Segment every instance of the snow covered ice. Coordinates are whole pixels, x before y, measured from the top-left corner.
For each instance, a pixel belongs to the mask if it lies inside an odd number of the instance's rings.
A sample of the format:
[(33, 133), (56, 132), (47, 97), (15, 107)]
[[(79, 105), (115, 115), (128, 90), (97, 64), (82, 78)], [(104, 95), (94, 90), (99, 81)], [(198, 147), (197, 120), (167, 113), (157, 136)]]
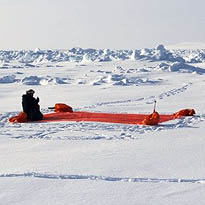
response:
[[(204, 105), (205, 93), (203, 92), (205, 84), (205, 49), (167, 49), (164, 45), (160, 45), (155, 48), (150, 48), (131, 50), (92, 49), (74, 48), (66, 50), (44, 50), (0, 51), (0, 94), (1, 100), (0, 113), (0, 185), (0, 200), (4, 205), (9, 204), (87, 204), (91, 205), (104, 204), (204, 204), (205, 178), (205, 155), (204, 146), (205, 120)], [(83, 111), (121, 113), (152, 113), (154, 101), (157, 101), (157, 112), (164, 114), (169, 114), (185, 108), (193, 108), (196, 112), (195, 116), (162, 123), (157, 126), (147, 126), (89, 122), (18, 123), (12, 124), (8, 122), (8, 118), (17, 114), (21, 111), (21, 97), (30, 87), (36, 91), (35, 96), (40, 98), (41, 112), (49, 113), (48, 107), (53, 106), (57, 103), (65, 103), (73, 107), (75, 111)]]

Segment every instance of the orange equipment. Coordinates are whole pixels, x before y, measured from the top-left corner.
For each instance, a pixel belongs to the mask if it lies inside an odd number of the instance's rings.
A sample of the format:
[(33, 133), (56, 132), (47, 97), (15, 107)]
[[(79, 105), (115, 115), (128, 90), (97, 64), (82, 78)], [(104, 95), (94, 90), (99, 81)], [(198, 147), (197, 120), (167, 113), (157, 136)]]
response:
[(160, 121), (160, 117), (159, 113), (155, 111), (156, 105), (156, 99), (154, 102), (154, 108), (153, 113), (149, 115), (143, 120), (143, 124), (146, 125), (158, 125), (159, 121)]
[(23, 122), (27, 122), (27, 114), (24, 112), (20, 112), (18, 115), (13, 117), (9, 118), (9, 122), (17, 122), (22, 123)]
[(56, 105), (55, 103), (55, 112), (73, 112), (73, 111), (72, 107), (69, 106), (65, 104), (61, 103), (57, 103)]
[(184, 109), (182, 110), (181, 110), (173, 114), (175, 118), (178, 118), (184, 116), (192, 116), (196, 113), (194, 109)]

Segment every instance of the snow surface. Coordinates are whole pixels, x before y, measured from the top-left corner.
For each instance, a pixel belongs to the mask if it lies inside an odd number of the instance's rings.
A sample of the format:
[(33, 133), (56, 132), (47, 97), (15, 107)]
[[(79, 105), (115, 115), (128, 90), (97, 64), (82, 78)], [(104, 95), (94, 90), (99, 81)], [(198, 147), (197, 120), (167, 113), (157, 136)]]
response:
[[(152, 49), (130, 50), (102, 50), (75, 48), (68, 50), (45, 50), (37, 49), (33, 51), (0, 51), (0, 96), (2, 100), (0, 108), (0, 127), (1, 131), (0, 146), (0, 200), (3, 205), (12, 204), (87, 204), (91, 205), (104, 204), (204, 204), (205, 178), (205, 156), (204, 145), (205, 120), (204, 105), (205, 93), (203, 92), (205, 83), (205, 50), (201, 49), (173, 49), (169, 50), (162, 45)], [(49, 113), (48, 107), (61, 102), (72, 106), (74, 110), (119, 113), (148, 113), (152, 112), (154, 100), (157, 100), (157, 112), (162, 113), (172, 113), (185, 108), (194, 108), (197, 115), (163, 123), (157, 126), (128, 125), (120, 124), (88, 122), (67, 122), (10, 124), (8, 118), (17, 114), (21, 111), (21, 97), (30, 87), (36, 91), (35, 96), (39, 96), (42, 113)]]

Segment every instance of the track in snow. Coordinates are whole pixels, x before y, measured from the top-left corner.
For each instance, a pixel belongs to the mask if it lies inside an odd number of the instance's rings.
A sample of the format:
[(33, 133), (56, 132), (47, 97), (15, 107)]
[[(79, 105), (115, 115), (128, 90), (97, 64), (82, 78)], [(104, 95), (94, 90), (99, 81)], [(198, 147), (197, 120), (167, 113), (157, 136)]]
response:
[(2, 174), (1, 173), (0, 178), (18, 178), (16, 177), (24, 178), (36, 178), (51, 179), (58, 180), (56, 179), (65, 180), (92, 180), (97, 181), (116, 182), (130, 182), (135, 183), (139, 182), (144, 183), (189, 183), (199, 183), (203, 184), (205, 183), (205, 179), (191, 179), (171, 178), (138, 178), (120, 177), (116, 177), (89, 175), (80, 175), (60, 174), (53, 174), (45, 173), (27, 172), (29, 173), (17, 174)]
[[(189, 82), (189, 83), (181, 87), (172, 89), (167, 91), (167, 92), (162, 93), (157, 96), (141, 97), (136, 99), (120, 100), (115, 101), (107, 102), (98, 103), (93, 105), (87, 106), (80, 108), (81, 110), (86, 109), (92, 109), (98, 107), (112, 105), (116, 104), (120, 104), (133, 103), (141, 101), (145, 101), (146, 104), (151, 104), (155, 102), (153, 101), (157, 99), (161, 100), (165, 98), (166, 98), (180, 94), (184, 92), (188, 89), (188, 87), (192, 85), (194, 83)], [(78, 108), (77, 110), (79, 110)]]

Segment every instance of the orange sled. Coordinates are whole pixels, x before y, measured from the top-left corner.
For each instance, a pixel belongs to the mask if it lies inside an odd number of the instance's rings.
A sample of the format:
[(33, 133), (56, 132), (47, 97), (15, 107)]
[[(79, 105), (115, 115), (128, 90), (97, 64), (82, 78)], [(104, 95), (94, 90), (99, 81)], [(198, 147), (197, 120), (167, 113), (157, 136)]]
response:
[[(82, 111), (76, 112), (73, 111), (72, 107), (62, 103), (58, 103), (53, 107), (49, 109), (54, 109), (55, 112), (51, 113), (45, 114), (44, 113), (43, 120), (38, 121), (38, 123), (43, 122), (48, 122), (69, 121), (77, 121), (75, 122), (86, 121), (98, 122), (115, 123), (129, 124), (142, 125), (153, 125), (151, 126), (157, 125), (160, 123), (180, 118), (186, 116), (191, 116), (195, 114), (195, 111), (192, 109), (184, 109), (172, 114), (160, 114), (154, 110), (152, 114), (138, 114), (116, 113), (110, 113), (90, 112), (86, 112)], [(11, 122), (27, 122), (26, 115), (26, 114), (22, 112), (17, 116), (13, 117), (8, 120)]]

